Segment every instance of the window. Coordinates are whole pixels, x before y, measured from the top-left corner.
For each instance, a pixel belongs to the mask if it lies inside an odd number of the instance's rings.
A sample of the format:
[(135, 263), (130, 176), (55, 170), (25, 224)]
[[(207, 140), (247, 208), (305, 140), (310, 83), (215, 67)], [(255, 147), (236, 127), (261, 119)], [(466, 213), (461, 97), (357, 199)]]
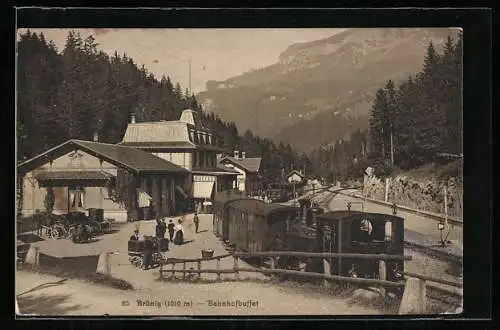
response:
[(70, 200), (69, 201), (72, 208), (84, 208), (85, 202), (84, 204), (85, 191), (83, 187), (70, 187), (69, 190), (69, 196)]
[(386, 221), (385, 224), (385, 240), (387, 241), (391, 241), (392, 237), (392, 222), (390, 221)]
[(202, 150), (199, 154), (200, 159), (199, 160), (199, 167), (203, 167), (205, 166), (204, 153)]
[(358, 242), (372, 242), (373, 240), (373, 226), (370, 220), (366, 219), (361, 219), (361, 221), (357, 221), (353, 222), (353, 229), (352, 234), (353, 232), (352, 240)]
[(208, 153), (208, 167), (214, 167), (213, 156), (214, 155), (210, 153), (209, 155)]
[(286, 228), (285, 229), (286, 232), (289, 232), (291, 227), (291, 217), (287, 217), (285, 224)]

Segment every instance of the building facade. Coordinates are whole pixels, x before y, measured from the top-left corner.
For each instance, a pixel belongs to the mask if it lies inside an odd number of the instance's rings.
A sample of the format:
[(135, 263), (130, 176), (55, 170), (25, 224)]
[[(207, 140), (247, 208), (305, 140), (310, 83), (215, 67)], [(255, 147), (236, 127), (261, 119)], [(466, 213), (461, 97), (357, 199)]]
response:
[(237, 180), (232, 187), (248, 195), (255, 194), (259, 186), (259, 177), (261, 158), (257, 157), (247, 158), (245, 152), (234, 151), (232, 158), (229, 156), (224, 157), (220, 160), (220, 164), (227, 168), (238, 172)]
[(50, 188), (55, 198), (53, 213), (68, 213), (74, 211), (83, 211), (93, 208), (103, 209), (106, 217), (131, 220), (157, 218), (191, 210), (193, 202), (211, 201), (216, 193), (233, 188), (240, 172), (217, 163), (217, 155), (225, 151), (221, 146), (221, 141), (215, 133), (203, 127), (194, 111), (186, 108), (178, 121), (143, 122), (137, 123), (133, 115), (129, 123), (122, 141), (115, 145), (98, 142), (98, 137), (94, 136), (94, 141), (70, 140), (18, 165), (18, 174), (21, 178), (21, 195), (20, 208), (23, 216), (45, 210), (44, 200)]
[(232, 187), (238, 172), (221, 166), (217, 163), (217, 154), (225, 151), (221, 146), (222, 142), (216, 134), (203, 126), (195, 111), (187, 109), (182, 112), (180, 119), (175, 121), (143, 122), (137, 123), (133, 117), (128, 126), (121, 145), (137, 148), (177, 165), (187, 170), (190, 174), (186, 177), (184, 198), (197, 201), (210, 200), (214, 198), (215, 193)]
[[(105, 217), (112, 218), (118, 221), (131, 221), (146, 218), (167, 216), (176, 212), (176, 191), (181, 189), (189, 173), (186, 169), (138, 149), (96, 142), (76, 140), (70, 140), (18, 165), (18, 175), (22, 183), (21, 206), (21, 216), (28, 216), (34, 213), (46, 211), (45, 201), (48, 191), (52, 191), (54, 198), (53, 213), (62, 214), (76, 211), (85, 212), (91, 208), (103, 209)], [(140, 193), (145, 191), (151, 203), (141, 209), (138, 201)]]
[(286, 175), (286, 179), (288, 183), (301, 183), (304, 181), (305, 177), (302, 172), (295, 170), (292, 171)]

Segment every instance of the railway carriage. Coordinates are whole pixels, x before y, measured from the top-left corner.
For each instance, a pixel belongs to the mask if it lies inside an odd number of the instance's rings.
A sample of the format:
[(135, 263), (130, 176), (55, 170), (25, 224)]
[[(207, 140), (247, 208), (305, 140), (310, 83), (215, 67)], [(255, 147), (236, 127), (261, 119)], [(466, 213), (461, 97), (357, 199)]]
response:
[(280, 239), (284, 240), (287, 229), (296, 219), (299, 213), (299, 209), (295, 207), (269, 203), (253, 198), (246, 198), (231, 201), (226, 204), (229, 223), (229, 241), (234, 245), (237, 250), (248, 252), (261, 252), (275, 249), (275, 242)]
[(213, 205), (213, 231), (216, 236), (221, 238), (223, 241), (227, 241), (229, 238), (229, 233), (228, 204), (233, 201), (243, 199), (249, 198), (238, 193), (230, 192), (219, 192), (215, 197)]
[[(288, 233), (287, 238), (291, 249), (303, 251), (317, 252), (372, 254), (386, 254), (404, 256), (404, 218), (393, 215), (344, 210), (340, 210), (317, 215), (314, 233), (310, 231), (302, 230)], [(331, 273), (337, 275), (358, 277), (375, 278), (379, 277), (379, 260), (352, 258), (336, 258), (331, 261)], [(391, 260), (386, 262), (387, 272), (387, 279), (394, 281), (401, 277), (404, 271), (404, 260)]]

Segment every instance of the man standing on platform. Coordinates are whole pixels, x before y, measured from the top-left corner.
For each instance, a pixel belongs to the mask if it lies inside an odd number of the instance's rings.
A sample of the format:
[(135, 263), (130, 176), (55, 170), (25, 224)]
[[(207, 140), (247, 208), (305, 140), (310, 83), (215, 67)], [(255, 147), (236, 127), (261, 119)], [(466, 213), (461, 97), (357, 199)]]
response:
[(171, 241), (173, 240), (175, 228), (175, 224), (173, 223), (172, 219), (170, 219), (167, 227), (168, 227), (169, 234), (170, 240)]
[(198, 233), (199, 225), (199, 218), (196, 212), (194, 213), (194, 217), (193, 221), (195, 225), (195, 233)]
[(152, 268), (153, 260), (154, 245), (152, 240), (151, 237), (146, 237), (145, 235), (144, 244), (143, 264), (144, 270), (146, 270)]

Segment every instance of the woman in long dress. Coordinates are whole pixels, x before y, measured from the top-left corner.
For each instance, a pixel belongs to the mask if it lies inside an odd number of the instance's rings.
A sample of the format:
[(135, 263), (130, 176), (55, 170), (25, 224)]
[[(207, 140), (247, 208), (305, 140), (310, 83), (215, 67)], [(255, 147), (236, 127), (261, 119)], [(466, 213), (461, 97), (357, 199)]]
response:
[(174, 244), (178, 245), (182, 244), (184, 239), (183, 236), (184, 232), (183, 231), (182, 221), (178, 219), (178, 223), (175, 228), (176, 232), (175, 233), (174, 240)]

